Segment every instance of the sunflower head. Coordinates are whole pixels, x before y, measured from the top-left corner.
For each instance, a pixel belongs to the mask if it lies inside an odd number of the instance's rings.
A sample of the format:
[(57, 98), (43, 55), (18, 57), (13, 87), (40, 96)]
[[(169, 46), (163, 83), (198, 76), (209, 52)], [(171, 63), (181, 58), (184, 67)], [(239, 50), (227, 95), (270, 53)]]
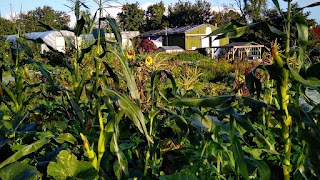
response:
[(153, 60), (151, 56), (147, 56), (145, 60), (145, 64), (148, 66), (151, 66), (153, 62)]
[(135, 56), (135, 52), (132, 50), (128, 50), (126, 53), (126, 57), (129, 59), (133, 59)]

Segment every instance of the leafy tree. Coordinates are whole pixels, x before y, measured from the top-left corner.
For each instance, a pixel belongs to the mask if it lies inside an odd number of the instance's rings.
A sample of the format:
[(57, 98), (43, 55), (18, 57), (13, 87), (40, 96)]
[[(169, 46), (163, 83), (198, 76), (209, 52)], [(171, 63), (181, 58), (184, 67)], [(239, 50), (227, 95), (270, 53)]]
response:
[(210, 23), (212, 18), (211, 8), (211, 4), (210, 3), (206, 1), (198, 0), (193, 4), (189, 1), (183, 1), (179, 0), (178, 2), (173, 5), (175, 6), (169, 6), (168, 9), (169, 13), (168, 16), (169, 26), (172, 27), (176, 27), (185, 26), (189, 25), (196, 24)]
[(144, 12), (140, 7), (139, 9), (139, 4), (138, 2), (130, 4), (128, 3), (122, 6), (122, 12), (118, 13), (118, 15), (120, 26), (123, 30), (132, 31), (142, 30), (142, 26), (144, 22)]
[[(280, 48), (283, 48), (285, 44), (284, 42), (285, 40), (284, 36), (276, 36), (275, 34), (271, 34), (266, 36), (266, 33), (271, 33), (268, 31), (266, 31), (264, 27), (259, 26), (259, 27), (251, 29), (251, 28), (247, 30), (247, 32), (240, 38), (236, 39), (236, 41), (248, 41), (248, 42), (252, 41), (268, 46), (277, 39), (277, 40), (282, 47)], [(282, 11), (282, 15), (275, 9), (266, 9), (262, 11), (261, 12), (261, 16), (258, 17), (259, 21), (263, 21), (268, 23), (269, 25), (274, 27), (277, 29), (282, 31), (286, 22), (283, 18), (283, 16), (286, 17), (286, 13)], [(291, 40), (292, 40), (291, 44), (295, 44), (298, 42), (294, 42), (296, 38), (298, 31), (296, 27), (295, 22), (291, 22)], [(309, 12), (303, 13), (300, 12), (300, 15), (305, 16), (308, 27), (315, 26), (317, 22), (313, 19), (307, 19), (310, 14)], [(310, 48), (315, 46), (314, 42), (311, 38), (308, 42), (309, 43), (308, 45)], [(292, 4), (293, 9), (298, 7), (298, 5), (296, 4)]]
[(160, 3), (154, 4), (148, 7), (146, 13), (146, 20), (145, 29), (146, 31), (159, 29), (163, 29), (168, 26), (168, 23), (167, 18), (164, 14), (165, 10), (166, 10), (163, 2), (161, 1)]
[(227, 24), (233, 20), (236, 21), (241, 22), (245, 21), (244, 20), (238, 12), (226, 8), (225, 6), (224, 10), (220, 11), (213, 11), (212, 24), (217, 25), (219, 27)]
[(39, 31), (45, 31), (45, 29), (39, 26), (38, 25), (38, 21), (39, 21), (52, 27), (59, 29), (69, 29), (70, 15), (62, 11), (57, 11), (53, 10), (50, 6), (43, 6), (42, 8), (38, 7), (34, 10), (29, 11), (25, 13), (21, 13), (17, 22), (20, 26), (20, 28), (26, 32)]
[(263, 9), (266, 9), (267, 4), (267, 0), (235, 0), (238, 6), (241, 11), (243, 16), (247, 18), (249, 20), (256, 21), (260, 16)]
[(4, 18), (0, 17), (0, 37), (1, 35), (0, 40), (2, 40), (4, 38), (3, 35), (7, 35), (14, 34), (15, 32), (15, 24), (11, 21)]

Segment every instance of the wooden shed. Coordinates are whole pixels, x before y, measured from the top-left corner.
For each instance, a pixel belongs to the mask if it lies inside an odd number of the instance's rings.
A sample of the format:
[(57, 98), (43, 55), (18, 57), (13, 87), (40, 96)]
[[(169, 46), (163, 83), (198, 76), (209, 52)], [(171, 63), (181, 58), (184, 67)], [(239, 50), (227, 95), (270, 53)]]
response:
[(203, 24), (199, 25), (191, 25), (182, 27), (172, 28), (168, 28), (160, 30), (154, 30), (146, 32), (140, 35), (142, 36), (140, 37), (153, 39), (155, 37), (162, 37), (162, 41), (164, 46), (178, 46), (186, 50), (194, 50), (200, 48), (205, 48), (213, 46), (222, 46), (229, 43), (229, 39), (227, 38), (222, 39), (218, 40), (213, 40), (217, 37), (216, 36), (208, 37), (205, 36), (209, 34), (216, 29), (217, 29), (217, 27), (210, 24)]
[(256, 60), (261, 60), (262, 58), (262, 50), (264, 47), (264, 45), (259, 44), (255, 42), (235, 42), (222, 46), (216, 46), (210, 47), (215, 50), (214, 51), (219, 53), (214, 53), (213, 54), (221, 56), (222, 54), (220, 53), (217, 51), (220, 51), (219, 50), (224, 52), (223, 55), (224, 55), (226, 59), (231, 59), (229, 58), (235, 59), (236, 57), (241, 59)]

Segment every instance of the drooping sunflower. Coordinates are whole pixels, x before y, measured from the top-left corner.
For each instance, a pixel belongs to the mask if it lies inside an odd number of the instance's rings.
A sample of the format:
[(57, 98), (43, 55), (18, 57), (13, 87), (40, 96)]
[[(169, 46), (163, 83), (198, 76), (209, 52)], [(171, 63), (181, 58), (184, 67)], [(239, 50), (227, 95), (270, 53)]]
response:
[(153, 60), (151, 56), (147, 56), (145, 60), (145, 64), (148, 66), (151, 66), (153, 62)]
[(128, 50), (126, 53), (126, 57), (129, 59), (133, 59), (135, 56), (135, 52), (132, 50)]

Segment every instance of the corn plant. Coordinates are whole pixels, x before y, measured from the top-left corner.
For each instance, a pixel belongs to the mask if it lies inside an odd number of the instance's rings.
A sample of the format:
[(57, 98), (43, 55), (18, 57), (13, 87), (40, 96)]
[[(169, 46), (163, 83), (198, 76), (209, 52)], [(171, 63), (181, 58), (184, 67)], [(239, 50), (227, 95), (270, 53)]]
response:
[[(308, 38), (308, 28), (305, 20), (302, 16), (298, 16), (298, 12), (305, 8), (317, 6), (320, 4), (319, 2), (300, 8), (292, 9), (291, 5), (291, 1), (287, 1), (287, 10), (285, 18), (286, 25), (284, 28), (285, 32), (276, 29), (267, 24), (268, 30), (281, 36), (285, 36), (285, 42), (284, 56), (279, 53), (277, 41), (273, 44), (272, 49), (273, 64), (269, 66), (259, 66), (255, 68), (246, 76), (246, 80), (248, 89), (251, 94), (257, 92), (257, 98), (259, 99), (262, 87), (260, 80), (254, 74), (257, 68), (266, 69), (270, 76), (275, 82), (275, 88), (276, 96), (270, 98), (276, 103), (275, 106), (278, 109), (274, 117), (280, 124), (282, 141), (278, 143), (283, 145), (283, 149), (279, 150), (284, 153), (280, 158), (282, 165), (284, 179), (289, 179), (292, 175), (294, 165), (292, 163), (292, 158), (293, 137), (292, 137), (294, 130), (293, 124), (296, 123), (300, 127), (300, 122), (292, 122), (297, 117), (293, 117), (289, 109), (294, 107), (299, 109), (299, 101), (292, 100), (299, 97), (299, 95), (290, 95), (293, 93), (301, 94), (300, 88), (305, 86), (313, 88), (318, 91), (318, 89), (315, 85), (317, 81), (306, 80), (299, 75), (299, 71), (302, 75), (306, 68), (306, 64), (304, 62), (305, 55)], [(228, 36), (229, 38), (233, 38), (241, 36), (247, 28), (252, 28), (256, 26), (264, 27), (264, 23), (260, 23), (239, 27), (230, 23), (227, 25), (209, 35), (210, 36), (219, 33), (224, 33), (220, 36)], [(291, 23), (292, 21), (296, 23), (298, 30), (298, 36), (297, 40), (299, 45), (296, 52), (296, 56), (293, 56), (290, 50), (291, 45), (290, 42)], [(282, 13), (277, 0), (273, 0), (274, 3), (279, 12)], [(300, 173), (306, 178), (305, 172), (300, 169)], [(242, 173), (247, 172), (243, 168)], [(272, 91), (269, 95), (273, 96)], [(246, 173), (242, 176), (247, 177)], [(267, 115), (269, 120), (270, 115)], [(292, 81), (293, 78), (296, 81)]]

